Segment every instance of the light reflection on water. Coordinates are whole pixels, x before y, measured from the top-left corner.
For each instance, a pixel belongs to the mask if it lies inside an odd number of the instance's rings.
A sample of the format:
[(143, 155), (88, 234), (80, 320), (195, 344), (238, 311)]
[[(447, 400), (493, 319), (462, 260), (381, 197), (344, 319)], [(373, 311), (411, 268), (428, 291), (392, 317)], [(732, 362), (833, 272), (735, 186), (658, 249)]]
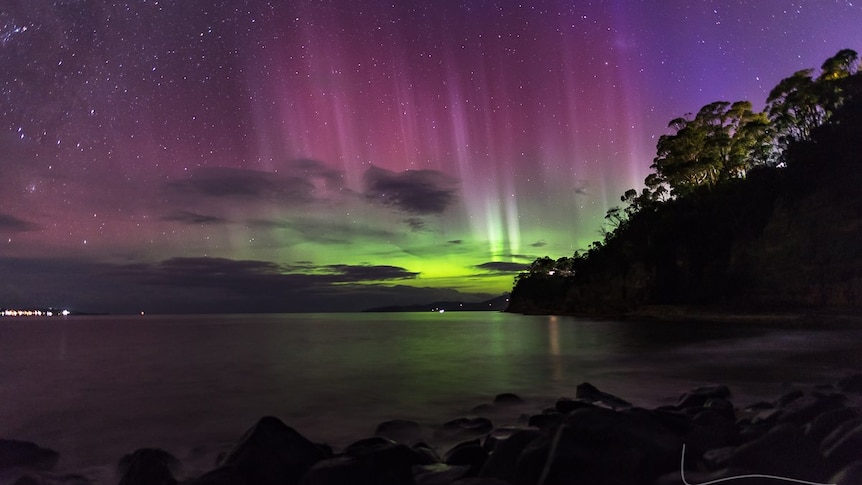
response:
[(342, 446), (353, 439), (370, 435), (378, 422), (398, 416), (431, 425), (442, 423), (503, 392), (515, 392), (530, 400), (535, 412), (562, 396), (574, 396), (576, 384), (586, 381), (638, 404), (650, 406), (673, 401), (683, 389), (710, 383), (729, 383), (740, 404), (777, 395), (790, 383), (803, 384), (830, 382), (847, 373), (861, 370), (855, 347), (862, 331), (839, 327), (821, 331), (780, 324), (595, 321), (564, 317), (449, 312), (445, 313), (104, 317), (80, 317), (63, 320), (0, 320), (0, 433), (3, 437), (31, 440), (59, 450), (71, 465), (114, 462), (122, 453), (144, 446), (159, 446), (179, 455), (197, 445), (235, 441), (260, 415), (274, 414), (312, 439)]

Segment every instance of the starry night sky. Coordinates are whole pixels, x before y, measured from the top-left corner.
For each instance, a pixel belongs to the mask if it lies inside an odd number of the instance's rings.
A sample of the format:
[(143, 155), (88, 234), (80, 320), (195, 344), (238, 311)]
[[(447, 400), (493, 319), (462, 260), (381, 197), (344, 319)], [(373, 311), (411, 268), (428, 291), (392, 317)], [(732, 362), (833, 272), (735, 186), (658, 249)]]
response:
[(264, 311), (335, 311), (448, 299), (478, 300), (511, 290), (514, 275), (538, 256), (569, 256), (598, 238), (604, 214), (627, 188), (641, 187), (668, 121), (715, 100), (750, 100), (760, 110), (772, 86), (801, 68), (815, 68), (843, 47), (862, 51), (862, 5), (832, 0), (642, 1), (449, 1), (295, 0), (171, 1), (3, 0), (0, 19), (0, 307), (57, 307), (106, 312)]

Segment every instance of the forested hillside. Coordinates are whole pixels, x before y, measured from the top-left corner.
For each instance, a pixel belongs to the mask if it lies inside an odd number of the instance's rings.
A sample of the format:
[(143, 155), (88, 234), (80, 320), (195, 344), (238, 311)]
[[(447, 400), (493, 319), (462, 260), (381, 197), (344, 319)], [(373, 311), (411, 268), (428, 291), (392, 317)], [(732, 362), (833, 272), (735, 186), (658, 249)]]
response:
[(516, 278), (508, 312), (616, 314), (662, 305), (692, 306), (731, 311), (817, 310), (842, 311), (862, 309), (862, 202), (858, 199), (862, 178), (862, 76), (858, 54), (847, 48), (824, 62), (820, 70), (802, 70), (781, 81), (769, 94), (764, 112), (753, 112), (751, 102), (715, 102), (669, 123), (673, 133), (662, 136), (643, 190), (629, 190), (620, 198), (624, 205), (607, 211), (604, 238), (570, 257), (542, 257)]

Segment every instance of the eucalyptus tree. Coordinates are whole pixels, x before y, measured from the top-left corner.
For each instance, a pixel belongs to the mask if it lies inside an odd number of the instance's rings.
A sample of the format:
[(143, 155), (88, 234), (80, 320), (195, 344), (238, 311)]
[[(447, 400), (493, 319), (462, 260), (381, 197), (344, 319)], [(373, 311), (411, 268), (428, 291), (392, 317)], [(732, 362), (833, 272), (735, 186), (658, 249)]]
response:
[(671, 196), (686, 195), (701, 186), (711, 187), (725, 179), (744, 177), (753, 164), (762, 163), (769, 153), (770, 139), (768, 135), (770, 122), (765, 113), (753, 112), (751, 103), (747, 101), (728, 102), (718, 101), (705, 106), (693, 117), (689, 114), (671, 121), (669, 127), (675, 130), (674, 134), (661, 136), (657, 144), (657, 155), (651, 168), (655, 169), (657, 174), (647, 185), (657, 191), (665, 182), (670, 188)]

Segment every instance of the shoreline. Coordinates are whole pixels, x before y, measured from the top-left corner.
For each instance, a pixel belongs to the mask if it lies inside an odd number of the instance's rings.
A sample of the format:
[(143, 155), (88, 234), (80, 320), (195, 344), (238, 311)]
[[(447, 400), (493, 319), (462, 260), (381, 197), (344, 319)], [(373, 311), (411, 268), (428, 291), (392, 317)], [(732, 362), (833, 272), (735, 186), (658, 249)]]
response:
[[(646, 409), (584, 383), (577, 386), (575, 398), (562, 398), (550, 403), (527, 402), (515, 394), (498, 394), (492, 402), (475, 406), (470, 413), (429, 429), (412, 420), (392, 419), (378, 424), (375, 433), (334, 451), (328, 444), (314, 443), (277, 417), (264, 416), (213, 463), (190, 466), (162, 449), (142, 448), (118, 459), (117, 471), (110, 476), (87, 476), (88, 470), (55, 470), (60, 454), (27, 442), (0, 439), (0, 479), (13, 485), (154, 484), (222, 485), (293, 483), (303, 485), (376, 483), (494, 485), (538, 483), (543, 475), (546, 483), (627, 483), (668, 485), (679, 482), (682, 445), (687, 445), (685, 478), (693, 484), (755, 472), (820, 483), (857, 484), (862, 471), (862, 374), (855, 374), (833, 384), (793, 390), (766, 402), (736, 403), (728, 386), (714, 385), (682, 392), (676, 403)], [(539, 404), (543, 412), (519, 415), (517, 422), (500, 425), (500, 415), (517, 413)]]
[(536, 316), (562, 316), (602, 320), (638, 320), (659, 322), (664, 321), (677, 322), (681, 321), (704, 322), (750, 323), (777, 323), (784, 322), (798, 324), (847, 324), (851, 323), (862, 324), (862, 315), (849, 312), (829, 310), (810, 309), (761, 311), (685, 305), (647, 305), (634, 310), (617, 312), (511, 312), (505, 309), (506, 313)]

